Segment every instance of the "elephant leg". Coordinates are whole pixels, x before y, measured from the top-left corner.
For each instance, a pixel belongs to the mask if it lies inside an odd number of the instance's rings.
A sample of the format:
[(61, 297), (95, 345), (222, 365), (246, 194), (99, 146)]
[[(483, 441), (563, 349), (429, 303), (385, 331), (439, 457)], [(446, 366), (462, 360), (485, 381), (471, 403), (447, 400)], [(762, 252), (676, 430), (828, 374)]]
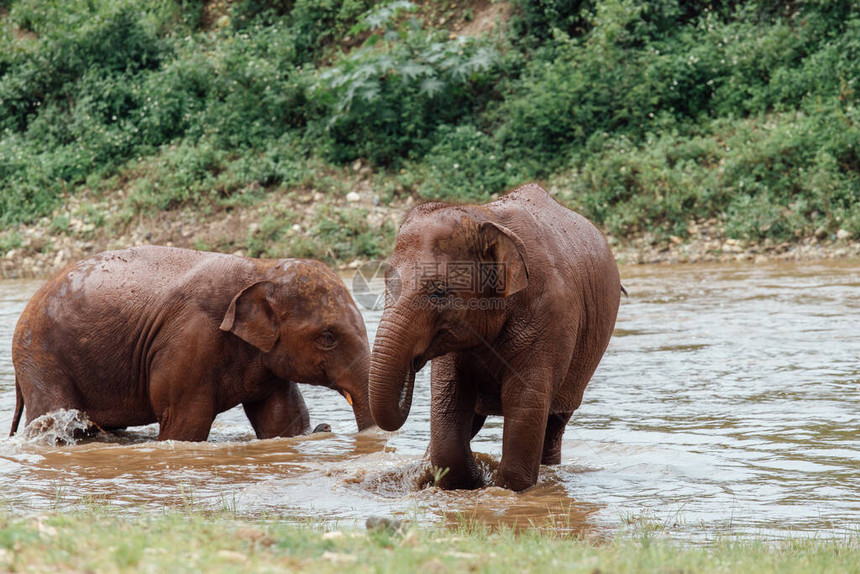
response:
[[(159, 425), (158, 440), (206, 441), (213, 422), (217, 413), (215, 400), (216, 394), (216, 385), (207, 374), (205, 370), (211, 361), (203, 359), (204, 354), (192, 352), (196, 349), (186, 349), (184, 353), (173, 353), (167, 352), (155, 357), (152, 363), (150, 378), (150, 399), (154, 415)], [(195, 342), (201, 346), (205, 345), (204, 336)]]
[[(169, 407), (158, 416), (159, 428), (158, 440), (173, 440), (202, 442), (207, 440), (215, 416), (214, 407), (208, 398), (194, 402), (194, 406), (186, 405), (174, 409)], [(188, 408), (195, 409), (195, 413), (182, 412)]]
[(475, 420), (475, 406), (477, 395), (477, 383), (473, 377), (468, 376), (463, 359), (452, 353), (433, 360), (431, 376), (432, 388), (430, 457), (433, 467), (448, 470), (437, 485), (446, 489), (473, 489), (482, 486), (483, 482), (471, 451), (470, 446)]
[(262, 439), (278, 437), (291, 437), (307, 433), (310, 429), (309, 413), (298, 386), (295, 382), (279, 382), (279, 388), (268, 397), (260, 401), (243, 403), (244, 410), (255, 431), (257, 438)]
[(546, 428), (542, 454), (541, 464), (548, 465), (556, 465), (561, 463), (561, 450), (563, 433), (572, 413), (554, 413), (549, 415)]
[(16, 383), (20, 388), (26, 412), (25, 426), (40, 416), (62, 409), (84, 411), (85, 403), (74, 382), (68, 376), (55, 355), (44, 354), (34, 358), (30, 358), (16, 366)]
[(474, 413), (471, 435), (472, 440), (482, 428), (486, 420), (486, 416), (478, 413)]
[[(521, 491), (537, 483), (548, 417), (552, 385), (552, 371), (548, 368), (530, 366), (518, 368), (514, 365), (503, 381), (502, 394), (502, 407), (504, 415), (503, 442), (503, 452), (495, 481), (498, 486), (516, 491)], [(533, 358), (534, 364), (539, 364), (538, 358)]]

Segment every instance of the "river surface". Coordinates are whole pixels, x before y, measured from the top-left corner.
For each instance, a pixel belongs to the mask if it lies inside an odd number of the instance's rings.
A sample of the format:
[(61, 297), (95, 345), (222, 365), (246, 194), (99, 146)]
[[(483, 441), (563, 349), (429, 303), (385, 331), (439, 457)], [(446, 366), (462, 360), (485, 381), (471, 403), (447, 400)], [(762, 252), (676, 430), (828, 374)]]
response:
[[(628, 523), (656, 526), (680, 537), (706, 537), (726, 533), (762, 536), (843, 536), (860, 532), (860, 263), (806, 263), (785, 265), (641, 266), (621, 269), (629, 298), (623, 298), (614, 338), (577, 411), (566, 429), (561, 466), (542, 467), (539, 485), (519, 495), (496, 488), (451, 492), (419, 487), (426, 474), (421, 462), (429, 439), (429, 366), (418, 375), (411, 417), (398, 433), (356, 432), (351, 410), (342, 397), (331, 390), (302, 386), (313, 424), (329, 422), (334, 432), (289, 439), (256, 440), (240, 407), (219, 415), (207, 443), (155, 442), (155, 425), (70, 446), (47, 445), (45, 439), (0, 439), (0, 500), (15, 509), (60, 509), (108, 503), (136, 512), (154, 512), (173, 507), (213, 509), (239, 514), (328, 519), (346, 525), (373, 515), (398, 515), (417, 521), (452, 523), (463, 521), (538, 527), (582, 533), (611, 533)], [(0, 425), (6, 430), (14, 409), (14, 375), (10, 358), (11, 335), (18, 317), (39, 282), (0, 281)], [(501, 455), (502, 418), (491, 416), (471, 445), (489, 476)], [(365, 312), (370, 338), (374, 336), (380, 312)]]

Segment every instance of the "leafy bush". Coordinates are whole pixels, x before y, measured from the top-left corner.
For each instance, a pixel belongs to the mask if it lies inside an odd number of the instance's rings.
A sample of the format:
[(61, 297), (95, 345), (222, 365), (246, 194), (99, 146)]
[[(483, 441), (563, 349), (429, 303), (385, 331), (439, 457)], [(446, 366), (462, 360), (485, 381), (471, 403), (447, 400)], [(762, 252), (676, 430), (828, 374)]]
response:
[(728, 237), (756, 240), (769, 238), (781, 241), (810, 235), (821, 229), (834, 234), (840, 227), (854, 233), (860, 232), (860, 172), (857, 151), (860, 147), (860, 111), (856, 108), (849, 114), (843, 114), (841, 125), (830, 124), (831, 113), (809, 115), (785, 114), (732, 122), (719, 120), (712, 123), (708, 133), (692, 137), (668, 133), (636, 145), (627, 138), (607, 140), (599, 152), (581, 157), (575, 169), (553, 182), (569, 191), (564, 195), (569, 203), (619, 236), (649, 231), (660, 236), (683, 235), (690, 218), (725, 217)]
[(401, 179), (409, 186), (417, 179), (417, 188), (420, 195), (425, 198), (451, 200), (487, 200), (492, 194), (502, 192), (528, 179), (496, 145), (491, 138), (470, 125), (464, 125), (454, 128), (444, 126), (440, 128), (436, 142), (421, 162), (411, 168)]
[[(517, 13), (506, 38), (460, 38), (424, 27), (418, 16), (439, 13), (432, 4), (374, 0), (245, 0), (229, 3), (226, 21), (210, 22), (212, 5), (196, 0), (133, 3), (129, 0), (9, 0), (0, 33), (0, 227), (49, 215), (63, 196), (89, 185), (105, 193), (123, 187), (129, 214), (192, 205), (204, 208), (255, 202), (268, 191), (305, 186), (359, 157), (377, 165), (377, 181), (390, 190), (400, 184), (424, 197), (479, 201), (532, 178), (550, 178), (570, 203), (617, 234), (683, 235), (690, 218), (719, 218), (732, 238), (785, 240), (843, 229), (860, 236), (860, 79), (860, 5), (850, 0), (717, 0), (516, 0)], [(388, 243), (356, 210), (321, 209), (313, 228), (298, 235), (281, 226), (288, 214), (261, 225), (249, 249), (268, 254), (320, 254), (331, 259), (384, 253)]]
[(254, 195), (259, 185), (271, 186), (294, 185), (306, 178), (307, 169), (301, 155), (296, 151), (295, 143), (289, 134), (278, 140), (271, 141), (269, 149), (264, 152), (250, 153), (238, 155), (225, 150), (209, 139), (203, 139), (193, 143), (188, 140), (162, 149), (160, 154), (137, 168), (139, 175), (133, 179), (127, 198), (127, 203), (133, 212), (164, 210), (182, 205), (215, 202), (228, 204), (240, 202), (242, 197), (248, 194)]
[(315, 211), (313, 224), (306, 230), (296, 231), (291, 228), (296, 222), (296, 214), (289, 211), (281, 211), (263, 219), (258, 228), (248, 239), (248, 252), (249, 256), (314, 258), (330, 262), (353, 260), (357, 257), (371, 259), (383, 257), (393, 245), (394, 230), (390, 223), (385, 223), (376, 230), (367, 222), (367, 211), (348, 207), (338, 208), (320, 205)]
[(544, 42), (552, 38), (554, 30), (558, 30), (570, 36), (582, 36), (589, 28), (589, 22), (594, 3), (592, 0), (517, 0), (513, 3), (519, 8), (519, 18), (515, 20), (515, 29), (517, 36), (524, 38), (532, 42)]
[[(319, 73), (312, 93), (326, 105), (326, 112), (320, 123), (326, 155), (338, 163), (364, 156), (379, 165), (393, 165), (410, 156), (419, 156), (431, 146), (434, 132), (440, 125), (454, 123), (479, 109), (489, 96), (490, 80), (498, 53), (484, 42), (462, 38), (448, 39), (442, 34), (422, 30), (413, 19), (404, 28), (381, 31), (391, 20), (379, 17), (378, 11), (369, 13), (365, 20), (372, 22), (377, 32), (362, 47), (336, 61), (333, 66)], [(392, 19), (398, 12), (392, 9), (387, 15)], [(410, 3), (399, 3), (405, 7)]]

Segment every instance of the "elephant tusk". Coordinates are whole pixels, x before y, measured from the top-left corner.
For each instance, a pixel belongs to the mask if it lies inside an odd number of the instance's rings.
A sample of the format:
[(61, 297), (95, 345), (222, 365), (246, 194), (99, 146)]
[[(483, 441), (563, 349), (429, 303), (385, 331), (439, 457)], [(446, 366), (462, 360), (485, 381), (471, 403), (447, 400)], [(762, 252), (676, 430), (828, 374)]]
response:
[(346, 391), (344, 391), (343, 394), (345, 398), (350, 406), (353, 406), (353, 401), (352, 397), (350, 393)]

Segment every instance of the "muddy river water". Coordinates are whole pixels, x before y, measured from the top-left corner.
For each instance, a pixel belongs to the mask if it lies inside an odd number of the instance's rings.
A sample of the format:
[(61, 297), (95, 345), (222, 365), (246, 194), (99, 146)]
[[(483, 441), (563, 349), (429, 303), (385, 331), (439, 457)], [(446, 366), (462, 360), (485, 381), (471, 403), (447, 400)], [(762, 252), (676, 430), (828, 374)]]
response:
[[(350, 408), (339, 394), (323, 388), (302, 387), (314, 424), (328, 422), (334, 432), (291, 439), (256, 440), (240, 407), (218, 416), (208, 443), (156, 443), (154, 425), (72, 446), (59, 447), (21, 438), (0, 440), (0, 499), (13, 509), (60, 509), (107, 501), (136, 513), (190, 506), (245, 514), (327, 518), (342, 523), (362, 522), (369, 515), (400, 515), (419, 521), (448, 522), (466, 520), (610, 533), (627, 522), (643, 519), (685, 537), (726, 532), (774, 536), (798, 535), (841, 536), (860, 529), (860, 266), (857, 262), (752, 266), (646, 266), (622, 268), (622, 277), (630, 296), (623, 300), (614, 338), (566, 432), (561, 466), (543, 468), (539, 485), (519, 495), (495, 488), (460, 493), (421, 488), (421, 460), (429, 438), (429, 366), (418, 375), (412, 414), (401, 431), (356, 433)], [(0, 429), (5, 435), (14, 407), (14, 379), (9, 347), (15, 321), (39, 282), (0, 282)], [(491, 417), (472, 445), (487, 473), (491, 473), (501, 453), (502, 419)], [(365, 313), (370, 338), (374, 336), (380, 313)]]

